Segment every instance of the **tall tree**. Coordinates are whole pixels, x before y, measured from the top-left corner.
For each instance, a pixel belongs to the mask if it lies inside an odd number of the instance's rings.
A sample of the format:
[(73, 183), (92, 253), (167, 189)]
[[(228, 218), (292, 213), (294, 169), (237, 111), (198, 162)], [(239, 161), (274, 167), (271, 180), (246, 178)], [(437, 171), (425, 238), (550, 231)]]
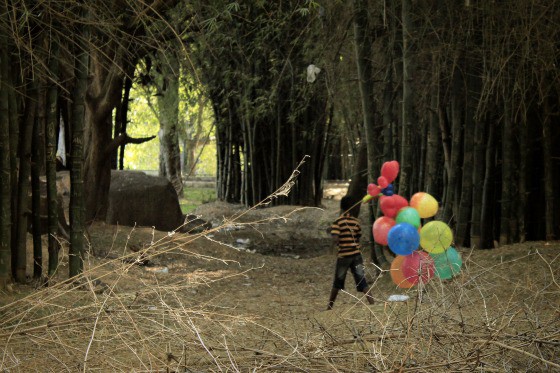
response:
[(73, 93), (72, 112), (72, 122), (71, 165), (70, 172), (71, 186), (70, 209), (70, 222), (71, 226), (69, 258), (69, 276), (73, 277), (81, 273), (83, 269), (85, 221), (84, 190), (84, 126), (86, 107), (86, 97), (89, 69), (89, 46), (90, 32), (87, 23), (89, 15), (87, 8), (83, 7), (80, 14), (84, 24), (78, 33), (79, 37), (76, 43), (75, 74), (75, 85)]
[(56, 180), (57, 125), (58, 121), (57, 101), (58, 91), (57, 87), (59, 71), (59, 44), (57, 40), (51, 38), (50, 45), (49, 70), (53, 77), (48, 81), (46, 108), (47, 112), (45, 133), (46, 151), (46, 175), (47, 189), (48, 233), (48, 277), (51, 278), (55, 273), (58, 267), (58, 263), (59, 243), (57, 238), (58, 226), (58, 206)]
[(157, 112), (160, 125), (160, 154), (162, 158), (162, 162), (160, 165), (160, 176), (165, 176), (170, 180), (179, 196), (183, 195), (183, 186), (180, 163), (179, 132), (179, 81), (181, 72), (178, 53), (179, 53), (177, 42), (171, 44), (169, 49), (165, 49), (158, 54), (158, 71), (160, 71), (156, 76), (158, 110)]
[[(11, 278), (11, 216), (12, 212), (11, 205), (11, 194), (10, 145), (10, 121), (8, 101), (8, 90), (12, 89), (9, 83), (9, 65), (7, 35), (0, 35), (0, 289), (4, 289)], [(5, 14), (5, 7), (2, 3), (0, 6), (0, 14)]]
[(15, 277), (18, 282), (26, 282), (26, 276), (27, 254), (26, 245), (27, 241), (26, 239), (28, 222), (29, 196), (30, 187), (32, 134), (37, 110), (38, 92), (38, 83), (33, 77), (28, 84), (27, 97), (25, 106), (26, 112), (23, 124), (23, 129), (20, 135), (20, 162), (18, 183), (16, 241), (17, 245), (15, 249)]

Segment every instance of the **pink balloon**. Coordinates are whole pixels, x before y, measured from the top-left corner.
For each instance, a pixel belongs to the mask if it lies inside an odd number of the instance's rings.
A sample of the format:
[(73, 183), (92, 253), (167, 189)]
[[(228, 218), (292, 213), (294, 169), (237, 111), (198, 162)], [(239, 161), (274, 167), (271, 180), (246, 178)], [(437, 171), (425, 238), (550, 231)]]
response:
[(373, 236), (376, 243), (383, 245), (388, 245), (388, 234), (390, 230), (396, 223), (394, 219), (385, 216), (377, 218), (372, 227)]
[(389, 184), (389, 183), (385, 177), (384, 176), (380, 176), (377, 180), (378, 183), (380, 188), (382, 189), (386, 188)]
[(395, 218), (399, 210), (404, 207), (408, 206), (408, 201), (403, 197), (395, 194), (391, 196), (381, 196), (380, 201), (380, 207), (384, 215), (391, 218)]
[(393, 160), (394, 161), (385, 162), (382, 166), (381, 171), (381, 175), (385, 177), (388, 183), (389, 183), (393, 182), (396, 178), (399, 172), (399, 164), (397, 161)]
[(423, 251), (416, 251), (409, 255), (406, 256), (402, 264), (402, 271), (408, 281), (415, 284), (419, 282), (425, 284), (434, 276), (435, 268), (433, 258), (427, 253)]
[(374, 197), (378, 196), (381, 192), (381, 188), (375, 184), (374, 185), (373, 183), (368, 185), (367, 191), (369, 195)]

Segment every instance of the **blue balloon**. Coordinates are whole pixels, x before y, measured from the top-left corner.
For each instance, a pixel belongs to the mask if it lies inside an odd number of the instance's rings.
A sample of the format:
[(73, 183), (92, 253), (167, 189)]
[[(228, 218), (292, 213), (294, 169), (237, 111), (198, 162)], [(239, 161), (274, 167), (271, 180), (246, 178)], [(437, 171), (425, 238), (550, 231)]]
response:
[(389, 230), (388, 237), (388, 245), (392, 252), (396, 254), (405, 256), (410, 254), (415, 251), (418, 247), (420, 243), (420, 236), (417, 229), (412, 225), (408, 223), (403, 222), (395, 225)]
[(386, 196), (392, 196), (394, 193), (393, 185), (391, 184), (390, 184), (385, 188), (380, 191)]

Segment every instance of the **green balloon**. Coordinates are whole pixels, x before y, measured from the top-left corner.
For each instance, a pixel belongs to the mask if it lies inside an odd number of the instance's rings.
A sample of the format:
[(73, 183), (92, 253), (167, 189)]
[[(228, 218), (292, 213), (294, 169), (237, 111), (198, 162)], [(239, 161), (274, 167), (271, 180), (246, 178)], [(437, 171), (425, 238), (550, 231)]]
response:
[(437, 276), (442, 279), (449, 279), (459, 274), (461, 270), (462, 264), (462, 260), (460, 255), (454, 247), (449, 247), (445, 252), (437, 254), (431, 253), (430, 254), (434, 260), (435, 270)]
[(407, 223), (412, 225), (416, 228), (420, 228), (420, 216), (417, 210), (411, 207), (406, 207), (399, 210), (399, 211), (396, 218), (396, 222), (399, 223)]

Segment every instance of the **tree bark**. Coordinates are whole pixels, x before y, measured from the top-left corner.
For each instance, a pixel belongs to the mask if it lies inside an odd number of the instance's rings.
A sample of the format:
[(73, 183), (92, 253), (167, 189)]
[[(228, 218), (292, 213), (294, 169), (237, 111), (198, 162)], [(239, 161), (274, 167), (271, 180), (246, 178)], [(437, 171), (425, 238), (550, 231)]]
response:
[(451, 115), (451, 129), (452, 141), (449, 162), (446, 168), (448, 171), (444, 205), (441, 220), (449, 224), (451, 224), (453, 218), (457, 219), (458, 205), (458, 193), (460, 185), (459, 171), (458, 167), (460, 163), (460, 156), (463, 149), (461, 141), (462, 135), (462, 126), (463, 92), (462, 85), (463, 79), (459, 68), (456, 66), (454, 70), (450, 109)]
[(493, 203), (495, 175), (495, 167), (496, 146), (495, 142), (496, 124), (491, 122), (487, 124), (489, 125), (486, 147), (485, 158), (485, 171), (482, 192), (482, 200), (480, 224), (481, 226), (481, 248), (492, 248), (494, 239), (493, 234), (493, 227), (494, 207)]
[(17, 247), (16, 254), (15, 277), (18, 282), (22, 283), (26, 281), (26, 264), (27, 260), (26, 245), (26, 239), (28, 222), (29, 194), (31, 167), (31, 146), (33, 127), (35, 120), (37, 105), (37, 82), (34, 80), (30, 82), (25, 107), (26, 111), (23, 130), (20, 134), (20, 141), (21, 145), (20, 154), (20, 163), (18, 183), (17, 216), (17, 228), (16, 243)]
[(399, 184), (398, 193), (406, 198), (409, 198), (412, 185), (412, 179), (413, 143), (412, 136), (414, 123), (412, 78), (414, 70), (414, 65), (412, 59), (412, 52), (414, 28), (411, 15), (412, 9), (411, 0), (403, 0), (401, 12), (402, 20), (402, 119), (402, 123), (400, 147), (400, 163)]
[(179, 88), (180, 65), (175, 49), (161, 54), (160, 55), (160, 61), (161, 75), (158, 80), (158, 102), (159, 114), (158, 118), (160, 123), (161, 135), (160, 139), (166, 178), (170, 180), (179, 196), (183, 195), (183, 187), (180, 164), (180, 153), (178, 132)]
[(32, 208), (31, 212), (32, 220), (33, 252), (33, 279), (39, 279), (42, 277), (42, 251), (41, 228), (41, 198), (40, 175), (43, 157), (40, 151), (45, 148), (41, 144), (44, 139), (45, 107), (45, 92), (44, 85), (42, 82), (38, 96), (37, 119), (33, 123), (32, 141), (31, 168), (32, 204)]
[(47, 108), (46, 129), (46, 171), (47, 193), (48, 227), (48, 278), (52, 278), (58, 267), (58, 261), (59, 243), (57, 238), (58, 226), (58, 206), (56, 180), (57, 123), (58, 122), (57, 109), (57, 99), (58, 91), (56, 83), (57, 83), (59, 71), (59, 45), (56, 40), (52, 40), (50, 48), (51, 50), (51, 55), (49, 59), (49, 69), (54, 80), (48, 83), (46, 110)]
[(482, 248), (481, 234), (482, 214), (483, 206), (482, 202), (485, 164), (485, 144), (484, 140), (487, 133), (485, 123), (478, 117), (474, 122), (473, 164), (472, 185), (473, 185), (471, 223), (470, 238), (471, 247), (479, 249)]
[[(473, 159), (474, 129), (475, 123), (473, 102), (472, 104), (469, 97), (465, 97), (466, 107), (463, 143), (462, 180), (461, 184), (460, 197), (457, 216), (457, 224), (455, 232), (455, 244), (460, 247), (462, 246), (466, 247), (469, 246), (469, 232), (471, 221), (473, 185), (472, 183), (473, 175)], [(476, 91), (469, 90), (473, 96)]]
[(432, 58), (433, 74), (432, 84), (430, 88), (430, 107), (428, 123), (428, 132), (426, 156), (426, 168), (424, 186), (425, 191), (433, 196), (437, 199), (441, 198), (441, 195), (438, 195), (436, 186), (438, 179), (442, 173), (438, 166), (440, 162), (439, 163), (441, 144), (441, 138), (439, 126), (438, 110), (439, 100), (439, 69), (437, 65), (437, 61), (435, 57)]
[(502, 154), (501, 158), (502, 164), (502, 169), (500, 223), (500, 230), (499, 243), (501, 246), (511, 243), (512, 233), (510, 221), (513, 217), (512, 215), (513, 209), (513, 197), (514, 199), (513, 186), (515, 185), (513, 165), (514, 151), (513, 128), (513, 119), (511, 113), (510, 103), (506, 102), (504, 105), (504, 115), (502, 123)]
[(543, 140), (543, 155), (544, 177), (544, 188), (545, 210), (545, 237), (547, 241), (555, 240), (554, 223), (554, 174), (552, 161), (551, 118), (551, 111), (549, 105), (548, 98), (547, 96), (544, 100)]
[[(0, 290), (4, 290), (11, 279), (12, 268), (11, 263), (11, 218), (12, 214), (11, 201), (10, 137), (10, 125), (8, 87), (11, 85), (9, 81), (9, 72), (8, 47), (5, 36), (3, 34), (0, 38), (0, 85), (5, 88), (0, 89)], [(5, 7), (0, 4), (0, 12), (5, 15)]]
[[(86, 109), (86, 93), (88, 84), (89, 64), (88, 42), (90, 35), (88, 26), (84, 26), (76, 42), (77, 46), (76, 62), (75, 67), (75, 86), (73, 94), (72, 111), (72, 122), (70, 126), (72, 130), (70, 179), (71, 183), (70, 210), (70, 223), (71, 227), (70, 238), (69, 261), (69, 276), (74, 277), (82, 273), (83, 269), (85, 212), (84, 207), (84, 128)], [(88, 15), (84, 9), (82, 16), (87, 19)]]
[(363, 0), (353, 0), (354, 20), (354, 31), (356, 58), (359, 81), (360, 94), (364, 129), (368, 151), (368, 159), (367, 168), (370, 173), (373, 172), (373, 167), (375, 163), (375, 158), (380, 155), (380, 151), (375, 148), (376, 142), (374, 130), (374, 121), (375, 107), (374, 88), (372, 80), (372, 68), (370, 60), (371, 54), (371, 46), (373, 42), (368, 35), (368, 11), (367, 2)]

